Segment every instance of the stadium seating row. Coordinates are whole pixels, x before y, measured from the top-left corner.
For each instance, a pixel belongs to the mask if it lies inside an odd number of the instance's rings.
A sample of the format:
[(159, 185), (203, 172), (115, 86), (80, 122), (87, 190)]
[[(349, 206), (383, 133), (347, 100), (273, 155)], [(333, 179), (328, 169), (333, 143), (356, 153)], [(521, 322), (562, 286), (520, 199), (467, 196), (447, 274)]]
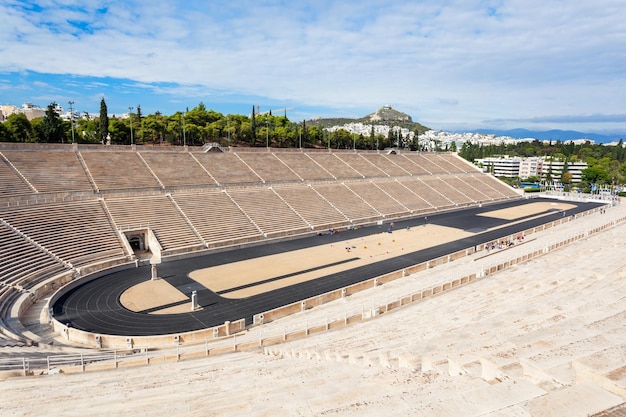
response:
[[(0, 209), (7, 233), (14, 229), (37, 244), (43, 258), (53, 255), (58, 263), (75, 266), (125, 254), (116, 230), (150, 226), (165, 250), (201, 246), (214, 247), (250, 240), (418, 214), (516, 197), (515, 192), (493, 178), (478, 173), (469, 165), (452, 154), (415, 154), (395, 155), (347, 153), (242, 152), (220, 153), (102, 151), (12, 150), (2, 151), (4, 162), (0, 177), (7, 183), (24, 184), (23, 188), (9, 188), (8, 193), (56, 191), (68, 193), (94, 184), (99, 189), (136, 191), (135, 195), (105, 194), (105, 198), (57, 202), (51, 204), (9, 205)], [(162, 190), (164, 183), (169, 187), (189, 185), (204, 186), (191, 192), (184, 188), (167, 198)], [(14, 259), (20, 265), (33, 254), (29, 253)], [(240, 187), (217, 187), (217, 184), (236, 184)], [(270, 182), (274, 186), (263, 186), (261, 181)]]
[[(263, 238), (297, 234), (311, 231), (408, 216), (499, 200), (507, 198), (506, 193), (491, 197), (469, 185), (478, 174), (472, 174), (466, 182), (457, 178), (457, 184), (470, 190), (460, 191), (447, 184), (446, 180), (431, 177), (344, 182), (326, 182), (311, 184), (286, 184), (226, 189), (221, 191), (211, 189), (192, 192), (181, 191), (170, 195), (138, 195), (124, 198), (110, 197), (104, 199), (116, 228), (124, 230), (149, 226), (155, 232), (164, 250), (171, 250), (200, 245), (214, 247)], [(492, 188), (489, 192), (493, 195), (499, 190)], [(467, 195), (479, 197), (476, 201)]]
[(454, 175), (477, 172), (472, 166), (452, 154), (405, 153), (394, 155), (378, 153), (258, 152), (235, 151), (224, 153), (217, 153), (128, 150), (103, 151), (99, 148), (83, 150), (25, 150), (9, 149), (0, 151), (0, 198), (24, 194), (71, 192), (91, 192), (108, 193), (126, 190), (171, 189), (186, 187), (232, 186), (239, 185), (328, 180), (368, 179), (410, 176)]

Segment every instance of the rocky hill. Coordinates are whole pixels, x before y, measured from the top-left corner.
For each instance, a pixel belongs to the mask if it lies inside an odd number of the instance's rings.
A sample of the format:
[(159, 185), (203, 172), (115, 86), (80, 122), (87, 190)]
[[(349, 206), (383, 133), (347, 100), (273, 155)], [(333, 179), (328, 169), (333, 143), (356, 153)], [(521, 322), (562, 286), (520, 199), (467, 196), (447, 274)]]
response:
[(390, 106), (386, 105), (372, 113), (358, 120), (363, 123), (377, 124), (381, 122), (404, 122), (413, 123), (412, 119), (409, 115), (394, 109)]
[(363, 117), (355, 119), (349, 118), (322, 118), (311, 120), (306, 122), (307, 125), (313, 125), (328, 128), (347, 125), (349, 124), (360, 123), (366, 125), (382, 125), (391, 127), (396, 126), (407, 129), (413, 132), (417, 130), (420, 134), (431, 129), (412, 120), (411, 116), (407, 114), (394, 109), (390, 106), (386, 105), (372, 113)]

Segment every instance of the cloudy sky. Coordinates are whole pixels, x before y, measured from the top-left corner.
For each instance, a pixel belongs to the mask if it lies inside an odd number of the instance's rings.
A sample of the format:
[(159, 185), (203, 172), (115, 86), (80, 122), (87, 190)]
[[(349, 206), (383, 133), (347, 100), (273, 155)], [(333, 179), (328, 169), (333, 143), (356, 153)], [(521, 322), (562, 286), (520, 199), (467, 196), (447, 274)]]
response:
[(360, 117), (388, 104), (432, 128), (456, 131), (480, 127), (503, 128), (523, 127), (538, 130), (557, 128), (597, 132), (626, 132), (626, 11), (623, 0), (461, 0), (439, 1), (415, 0), (284, 0), (183, 1), (53, 0), (32, 1), (2, 0), (0, 7), (0, 104), (31, 102), (44, 107), (54, 100), (64, 106), (72, 99), (77, 110), (98, 113), (100, 100), (104, 96), (110, 113), (122, 113), (140, 104), (144, 114), (160, 111), (167, 115), (201, 103), (223, 113), (249, 114), (253, 104), (264, 110), (294, 107), (287, 113), (291, 120), (336, 116)]

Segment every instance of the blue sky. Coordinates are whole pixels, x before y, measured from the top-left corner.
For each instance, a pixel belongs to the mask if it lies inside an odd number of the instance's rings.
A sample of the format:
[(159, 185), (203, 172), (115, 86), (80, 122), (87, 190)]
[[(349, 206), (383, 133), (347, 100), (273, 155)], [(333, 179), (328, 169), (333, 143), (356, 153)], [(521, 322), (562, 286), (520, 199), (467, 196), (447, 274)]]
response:
[(591, 132), (626, 132), (626, 9), (622, 0), (461, 0), (455, 1), (389, 0), (385, 1), (361, 0), (273, 1), (269, 0), (191, 1), (44, 0), (39, 2), (4, 0), (0, 4), (0, 104), (21, 104), (28, 101), (46, 107), (52, 100), (66, 107), (70, 99), (78, 111), (98, 113), (100, 100), (104, 96), (110, 113), (122, 113), (140, 104), (144, 114), (160, 111), (167, 115), (204, 102), (207, 107), (223, 113), (249, 114), (253, 104), (264, 110), (294, 107), (287, 114), (293, 120), (335, 116), (360, 117), (388, 104), (432, 128), (457, 131), (476, 128), (570, 129)]

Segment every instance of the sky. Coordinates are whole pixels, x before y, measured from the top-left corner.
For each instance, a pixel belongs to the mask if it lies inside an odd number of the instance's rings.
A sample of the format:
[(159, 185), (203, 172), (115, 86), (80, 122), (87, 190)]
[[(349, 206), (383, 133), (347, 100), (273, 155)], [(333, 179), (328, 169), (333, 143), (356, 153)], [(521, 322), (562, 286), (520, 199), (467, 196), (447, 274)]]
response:
[(387, 104), (411, 116), (414, 120), (436, 130), (460, 131), (481, 128), (565, 129), (602, 133), (626, 132), (626, 10), (623, 0), (448, 0), (438, 1), (416, 0), (281, 0), (185, 1), (51, 0), (33, 1), (1, 0), (0, 5), (0, 104), (33, 103), (43, 107), (54, 101), (67, 108), (70, 100), (77, 111), (98, 114), (103, 96), (110, 114), (121, 114), (140, 105), (143, 114), (155, 113), (172, 114), (202, 104), (224, 114), (249, 114), (257, 104), (261, 111), (287, 109), (287, 115), (293, 122), (318, 117), (362, 117)]

